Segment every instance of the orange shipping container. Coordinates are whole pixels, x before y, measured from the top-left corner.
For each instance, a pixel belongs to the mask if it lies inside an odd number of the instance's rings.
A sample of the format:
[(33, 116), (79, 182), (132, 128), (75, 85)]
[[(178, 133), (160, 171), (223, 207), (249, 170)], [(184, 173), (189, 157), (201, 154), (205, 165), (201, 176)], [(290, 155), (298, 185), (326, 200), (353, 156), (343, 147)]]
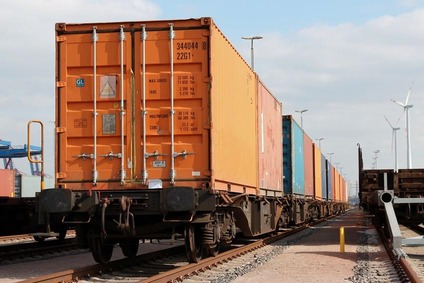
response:
[[(108, 189), (131, 188), (165, 188), (172, 185), (199, 187), (211, 186), (217, 189), (257, 194), (261, 177), (259, 173), (258, 84), (258, 78), (210, 18), (184, 20), (140, 22), (80, 24), (56, 24), (56, 70), (57, 76), (56, 105), (57, 141), (56, 172), (57, 186), (75, 189)], [(271, 187), (275, 189), (275, 180), (268, 180)], [(262, 106), (268, 108), (268, 102), (264, 100)]]
[(258, 129), (259, 161), (259, 179), (260, 189), (274, 191), (282, 192), (282, 178), (283, 174), (282, 169), (282, 115), (282, 105), (266, 88), (264, 84), (260, 81), (258, 81)]
[(310, 137), (308, 137), (306, 133), (303, 134), (304, 144), (304, 180), (305, 192), (305, 196), (309, 197), (313, 197), (314, 195), (314, 166), (313, 162), (314, 158), (313, 147), (313, 143)]
[(342, 181), (343, 180), (342, 197), (342, 201), (344, 202), (348, 202), (348, 195), (349, 191), (348, 188), (348, 184), (347, 182), (343, 177)]
[(340, 201), (340, 175), (338, 171), (336, 169), (335, 172), (335, 199), (336, 201)]
[(314, 189), (315, 189), (314, 193), (315, 199), (321, 200), (322, 198), (322, 171), (321, 173), (322, 167), (322, 156), (321, 152), (319, 148), (316, 144), (313, 144), (314, 164)]
[(14, 197), (15, 195), (15, 172), (14, 170), (6, 169), (0, 169), (0, 196), (3, 197)]

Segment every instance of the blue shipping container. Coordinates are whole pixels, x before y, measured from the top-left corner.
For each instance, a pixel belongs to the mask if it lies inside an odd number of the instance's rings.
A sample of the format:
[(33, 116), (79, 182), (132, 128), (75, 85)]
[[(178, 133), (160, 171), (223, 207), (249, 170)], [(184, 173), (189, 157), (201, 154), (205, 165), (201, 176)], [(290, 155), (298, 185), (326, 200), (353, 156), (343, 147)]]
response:
[(295, 121), (293, 120), (291, 115), (285, 115), (283, 118), (283, 169), (284, 191), (285, 194), (289, 194), (304, 195), (305, 190), (304, 175), (304, 150), (303, 131)]

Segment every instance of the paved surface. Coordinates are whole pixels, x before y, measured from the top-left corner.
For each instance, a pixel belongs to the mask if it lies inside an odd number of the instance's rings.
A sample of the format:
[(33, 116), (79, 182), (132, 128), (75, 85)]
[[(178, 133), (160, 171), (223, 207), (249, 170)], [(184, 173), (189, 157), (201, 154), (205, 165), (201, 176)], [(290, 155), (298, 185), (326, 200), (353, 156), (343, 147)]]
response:
[[(307, 230), (302, 240), (292, 243), (288, 240), (288, 247), (284, 252), (258, 268), (232, 281), (237, 283), (260, 282), (374, 282), (397, 282), (391, 279), (392, 269), (389, 258), (385, 252), (383, 247), (379, 241), (378, 234), (362, 211), (356, 209), (349, 211), (318, 226), (313, 227)], [(345, 235), (345, 253), (340, 253), (340, 227), (344, 227)]]

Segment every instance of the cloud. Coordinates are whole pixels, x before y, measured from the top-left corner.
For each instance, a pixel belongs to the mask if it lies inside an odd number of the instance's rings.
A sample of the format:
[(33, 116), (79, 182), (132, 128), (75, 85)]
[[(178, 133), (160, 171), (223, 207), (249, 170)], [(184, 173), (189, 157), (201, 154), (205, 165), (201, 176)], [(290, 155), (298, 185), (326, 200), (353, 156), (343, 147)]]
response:
[[(410, 112), (412, 133), (413, 165), (424, 167), (424, 151), (419, 147), (424, 138), (418, 126), (423, 124), (424, 90), (424, 54), (421, 49), (424, 44), (424, 9), (417, 9), (410, 12), (397, 15), (385, 15), (362, 23), (346, 22), (338, 24), (314, 24), (289, 33), (283, 33), (281, 26), (268, 19), (272, 24), (267, 25), (268, 32), (263, 32), (264, 39), (255, 43), (255, 69), (269, 89), (282, 101), (285, 113), (290, 114), (299, 109), (308, 109), (304, 116), (305, 130), (313, 139), (323, 137), (322, 145), (324, 153), (333, 152), (332, 162), (340, 162), (350, 179), (354, 182), (357, 176), (356, 143), (360, 142), (364, 150), (364, 161), (367, 166), (371, 166), (374, 149), (380, 149), (379, 165), (392, 168), (391, 130), (384, 118), (385, 114), (392, 122), (403, 116), (399, 124), (403, 128), (398, 133), (399, 164), (405, 166), (405, 141), (403, 110), (389, 99), (404, 100), (409, 87), (415, 81), (410, 100), (414, 105)], [(58, 22), (76, 23), (81, 22), (102, 22), (158, 19), (167, 7), (157, 5), (154, 1), (80, 0), (71, 1), (55, 0), (26, 1), (22, 0), (10, 1), (0, 0), (0, 34), (2, 41), (0, 48), (0, 84), (2, 92), (0, 98), (2, 109), (0, 116), (1, 123), (0, 138), (19, 144), (24, 143), (26, 138), (26, 122), (31, 119), (40, 119), (46, 123), (46, 136), (53, 136), (53, 126), (49, 121), (54, 121), (55, 63), (55, 43), (54, 24)], [(422, 0), (398, 0), (403, 6), (416, 7), (423, 4)], [(47, 138), (49, 150), (48, 163), (53, 164), (52, 140)], [(243, 58), (251, 58), (245, 42), (240, 39), (240, 50), (246, 50)], [(192, 12), (200, 9), (193, 3), (189, 8)], [(54, 172), (50, 164), (49, 175)], [(258, 30), (263, 26), (254, 24)]]
[[(0, 47), (0, 79), (1, 93), (0, 100), (2, 107), (0, 118), (2, 125), (0, 129), (0, 138), (11, 141), (16, 145), (26, 144), (26, 125), (29, 120), (34, 119), (41, 120), (45, 123), (46, 147), (46, 171), (53, 176), (54, 165), (53, 158), (53, 139), (49, 138), (53, 136), (53, 126), (48, 121), (54, 121), (55, 69), (55, 23), (60, 22), (78, 23), (83, 22), (102, 22), (153, 19), (159, 17), (162, 13), (160, 7), (152, 1), (144, 0), (120, 1), (102, 0), (82, 1), (50, 0), (28, 1), (21, 0), (11, 1), (0, 0), (0, 36), (2, 40)], [(14, 161), (22, 171), (29, 172), (28, 162), (22, 158)]]

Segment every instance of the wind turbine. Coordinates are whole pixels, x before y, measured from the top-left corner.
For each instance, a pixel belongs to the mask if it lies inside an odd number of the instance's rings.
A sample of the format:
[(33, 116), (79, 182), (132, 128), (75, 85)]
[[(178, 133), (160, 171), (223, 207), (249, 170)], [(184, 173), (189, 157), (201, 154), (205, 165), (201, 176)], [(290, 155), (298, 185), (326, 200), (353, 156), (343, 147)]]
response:
[(397, 135), (396, 131), (401, 129), (399, 128), (401, 127), (393, 127), (393, 126), (389, 121), (386, 116), (384, 116), (386, 120), (392, 129), (392, 149), (393, 147), (393, 141), (394, 139), (395, 155), (395, 172), (399, 171), (398, 170), (398, 166), (397, 149)]
[(396, 101), (392, 99), (393, 102), (397, 104), (398, 104), (404, 108), (404, 111), (406, 119), (407, 143), (407, 169), (411, 169), (412, 165), (411, 155), (410, 136), (410, 130), (409, 113), (409, 109), (413, 107), (413, 105), (412, 104), (408, 104), (410, 94), (412, 86), (409, 89), (406, 99), (406, 100), (404, 104), (400, 102)]

